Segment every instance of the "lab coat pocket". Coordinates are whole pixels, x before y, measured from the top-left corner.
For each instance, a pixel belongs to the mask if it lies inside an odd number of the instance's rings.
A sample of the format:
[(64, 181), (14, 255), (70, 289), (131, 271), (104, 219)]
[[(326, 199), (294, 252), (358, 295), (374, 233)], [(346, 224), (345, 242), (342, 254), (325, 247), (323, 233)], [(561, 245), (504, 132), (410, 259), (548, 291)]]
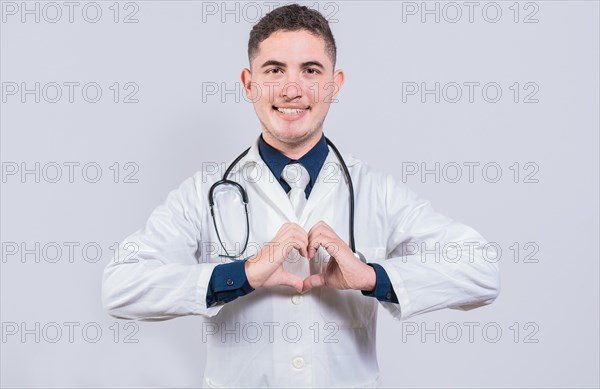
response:
[[(322, 286), (319, 290), (319, 311), (321, 316), (326, 323), (331, 323), (340, 328), (364, 328), (372, 324), (377, 312), (377, 300), (371, 297), (363, 295), (360, 290), (340, 290)], [(368, 262), (375, 260), (381, 260), (385, 258), (385, 247), (371, 247), (369, 248), (360, 248), (357, 250), (364, 255)], [(326, 261), (322, 271), (325, 271)]]

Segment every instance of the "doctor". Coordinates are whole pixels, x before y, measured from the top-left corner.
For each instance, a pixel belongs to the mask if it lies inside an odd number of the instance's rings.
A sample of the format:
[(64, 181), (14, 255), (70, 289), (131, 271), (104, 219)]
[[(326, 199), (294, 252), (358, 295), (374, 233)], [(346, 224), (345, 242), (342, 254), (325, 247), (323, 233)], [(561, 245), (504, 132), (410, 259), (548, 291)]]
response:
[[(209, 196), (210, 189), (225, 174), (196, 173), (168, 195), (165, 203), (154, 211), (144, 227), (124, 240), (115, 259), (106, 266), (103, 279), (103, 303), (109, 314), (120, 319), (164, 320), (187, 315), (201, 315), (204, 321), (199, 328), (207, 344), (207, 359), (203, 381), (204, 387), (377, 387), (380, 381), (375, 345), (377, 309), (380, 305), (398, 320), (445, 308), (467, 310), (491, 303), (499, 293), (498, 265), (485, 260), (481, 249), (486, 242), (475, 230), (435, 212), (429, 202), (420, 198), (393, 177), (376, 171), (363, 162), (345, 153), (340, 160), (323, 135), (323, 124), (331, 104), (344, 84), (344, 73), (335, 69), (336, 45), (327, 21), (316, 11), (294, 4), (271, 10), (251, 31), (248, 49), (250, 68), (243, 70), (241, 77), (247, 95), (251, 98), (263, 132), (225, 177), (239, 184), (247, 196), (247, 215), (243, 210), (241, 191), (233, 184), (217, 185)], [(346, 164), (354, 189), (354, 230), (356, 249), (367, 261), (363, 262), (351, 249), (349, 186), (341, 162)], [(208, 199), (214, 199), (213, 217)]]

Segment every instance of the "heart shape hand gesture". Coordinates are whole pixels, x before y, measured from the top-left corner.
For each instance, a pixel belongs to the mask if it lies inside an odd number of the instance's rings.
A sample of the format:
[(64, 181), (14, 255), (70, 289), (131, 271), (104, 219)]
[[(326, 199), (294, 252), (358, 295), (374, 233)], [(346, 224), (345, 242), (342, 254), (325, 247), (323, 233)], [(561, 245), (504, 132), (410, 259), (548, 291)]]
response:
[[(279, 285), (287, 285), (292, 287), (300, 293), (304, 293), (313, 288), (324, 286), (339, 289), (350, 289), (370, 291), (375, 288), (376, 277), (374, 269), (359, 260), (348, 246), (335, 232), (331, 227), (321, 220), (312, 227), (308, 233), (296, 223), (287, 223), (282, 226), (271, 241), (264, 246), (256, 255), (246, 261), (245, 270), (248, 281), (253, 288), (264, 288)], [(291, 251), (295, 249), (308, 260), (312, 260), (320, 247), (324, 247), (330, 256), (325, 272), (311, 275), (303, 280), (295, 274), (286, 271), (283, 267), (283, 263)]]

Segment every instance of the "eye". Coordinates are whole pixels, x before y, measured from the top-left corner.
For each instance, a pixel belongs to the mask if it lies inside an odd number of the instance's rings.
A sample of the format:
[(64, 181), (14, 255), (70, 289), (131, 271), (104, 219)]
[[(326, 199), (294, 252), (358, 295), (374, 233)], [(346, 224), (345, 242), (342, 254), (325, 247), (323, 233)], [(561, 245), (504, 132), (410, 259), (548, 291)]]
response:
[(320, 74), (320, 71), (318, 69), (314, 68), (307, 68), (306, 71), (307, 73), (312, 75), (316, 74)]
[(280, 68), (272, 68), (266, 71), (268, 72), (265, 73), (272, 74), (280, 74), (282, 73), (282, 69)]

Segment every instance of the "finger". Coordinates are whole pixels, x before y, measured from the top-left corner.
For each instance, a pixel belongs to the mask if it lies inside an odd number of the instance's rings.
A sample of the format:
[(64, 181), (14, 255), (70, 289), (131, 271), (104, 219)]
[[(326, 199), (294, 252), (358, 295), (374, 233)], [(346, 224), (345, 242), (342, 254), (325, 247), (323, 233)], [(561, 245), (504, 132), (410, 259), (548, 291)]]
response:
[(307, 243), (306, 241), (302, 241), (297, 240), (295, 241), (289, 242), (293, 244), (289, 245), (288, 255), (292, 248), (295, 248), (299, 253), (302, 257), (307, 257), (307, 250), (306, 245), (307, 247)]
[(326, 233), (329, 230), (333, 231), (325, 222), (321, 221), (312, 226), (308, 233), (309, 239), (313, 236), (318, 235), (322, 233)]
[(283, 223), (277, 232), (273, 237), (267, 244), (271, 246), (270, 250), (270, 257), (271, 261), (280, 262), (278, 259), (283, 260), (287, 252), (277, 250), (284, 249), (283, 244), (285, 244), (285, 239), (288, 235), (290, 230), (294, 228), (294, 223)]
[(289, 222), (285, 222), (280, 228), (278, 232), (277, 232), (275, 236), (275, 240), (280, 241), (282, 241), (288, 234), (292, 234), (295, 232), (302, 233), (306, 233), (298, 224)]
[(307, 249), (308, 243), (308, 236), (306, 232), (302, 229), (298, 237), (297, 237), (299, 241), (300, 247), (298, 248), (297, 246), (297, 248), (300, 252), (300, 254), (304, 257), (308, 257), (308, 253)]
[(310, 258), (314, 257), (320, 246), (322, 246), (327, 250), (330, 255), (334, 255), (338, 250), (339, 245), (338, 241), (335, 237), (328, 234), (321, 234), (317, 235), (314, 235), (312, 239), (309, 239), (309, 245), (308, 243), (309, 251)]
[(324, 274), (314, 274), (304, 279), (302, 293), (305, 293), (314, 288), (326, 285), (325, 284), (325, 279)]
[[(301, 227), (294, 223), (284, 223), (272, 241), (274, 246), (280, 251), (278, 256), (279, 262), (284, 260), (289, 253), (295, 246), (292, 241), (297, 241), (302, 242), (307, 240), (306, 233)], [(302, 249), (306, 248), (306, 243), (300, 243)]]
[(308, 245), (307, 243), (308, 250), (308, 254), (309, 258), (313, 258), (320, 245), (320, 240), (325, 232), (322, 227), (320, 222), (312, 227), (307, 235), (308, 239)]
[(321, 221), (310, 230), (308, 234), (309, 241), (316, 238), (318, 236), (322, 235), (328, 237), (329, 241), (332, 242), (342, 241), (338, 234), (328, 225), (325, 222)]
[(299, 249), (299, 251), (302, 257), (308, 258), (308, 254), (307, 247), (308, 242), (303, 242), (303, 243)]
[(291, 242), (293, 245), (293, 247), (297, 249), (304, 258), (308, 256), (307, 250), (308, 240), (308, 236), (305, 230), (298, 225), (294, 225), (294, 227), (287, 232), (285, 237), (282, 241), (289, 243)]
[(316, 228), (309, 237), (309, 252), (312, 256), (313, 250), (316, 252), (320, 246), (324, 247), (328, 254), (333, 257), (339, 257), (343, 262), (348, 257), (347, 253), (352, 253), (352, 251), (344, 240), (324, 222), (320, 222), (319, 228)]
[(320, 243), (318, 240), (314, 239), (310, 240), (309, 241), (307, 251), (308, 251), (308, 255), (309, 259), (315, 258), (314, 257), (319, 248), (320, 244)]
[(338, 253), (339, 253), (341, 248), (338, 242), (326, 241), (328, 242), (322, 242), (321, 244), (325, 249), (330, 256), (332, 257), (336, 257)]
[(308, 240), (306, 236), (299, 235), (296, 233), (291, 233), (280, 241), (281, 247), (284, 256), (287, 256), (294, 248), (298, 250), (302, 256), (307, 257), (307, 250)]
[(278, 240), (279, 237), (285, 234), (286, 231), (290, 229), (291, 225), (291, 223), (286, 223), (282, 224), (278, 231), (276, 233), (273, 240)]
[(314, 231), (318, 229), (320, 225), (320, 222), (315, 223), (310, 229), (309, 228), (308, 235), (311, 236), (314, 232)]
[[(320, 245), (326, 248), (330, 255), (338, 251), (340, 243), (343, 242), (339, 236), (335, 232), (328, 224), (321, 220), (312, 227), (308, 233), (309, 245), (309, 256), (313, 258)], [(333, 251), (330, 247), (333, 246)]]

